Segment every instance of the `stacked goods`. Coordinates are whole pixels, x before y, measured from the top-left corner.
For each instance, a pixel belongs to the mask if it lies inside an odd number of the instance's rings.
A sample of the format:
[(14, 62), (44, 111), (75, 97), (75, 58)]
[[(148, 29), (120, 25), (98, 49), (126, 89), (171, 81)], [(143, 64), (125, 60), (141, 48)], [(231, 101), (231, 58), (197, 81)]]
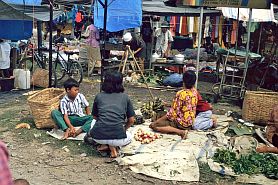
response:
[(144, 117), (144, 118), (148, 119), (154, 116), (155, 114), (156, 113), (164, 110), (164, 106), (163, 102), (159, 98), (155, 98), (155, 100), (153, 101), (147, 102), (149, 103), (145, 103), (142, 105), (140, 110), (142, 114)]
[(157, 139), (161, 138), (161, 135), (156, 133), (143, 131), (142, 129), (138, 129), (135, 135), (134, 136), (134, 137), (136, 141), (140, 141), (142, 145), (143, 144), (148, 144)]

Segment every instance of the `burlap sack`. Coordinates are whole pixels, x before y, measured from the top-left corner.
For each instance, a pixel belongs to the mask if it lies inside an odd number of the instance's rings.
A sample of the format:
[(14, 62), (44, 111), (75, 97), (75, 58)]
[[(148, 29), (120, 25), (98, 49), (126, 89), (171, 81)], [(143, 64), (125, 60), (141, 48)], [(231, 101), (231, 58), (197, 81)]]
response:
[(45, 87), (45, 88), (49, 86), (49, 71), (45, 69), (37, 68), (34, 72), (32, 78), (32, 85), (39, 87)]

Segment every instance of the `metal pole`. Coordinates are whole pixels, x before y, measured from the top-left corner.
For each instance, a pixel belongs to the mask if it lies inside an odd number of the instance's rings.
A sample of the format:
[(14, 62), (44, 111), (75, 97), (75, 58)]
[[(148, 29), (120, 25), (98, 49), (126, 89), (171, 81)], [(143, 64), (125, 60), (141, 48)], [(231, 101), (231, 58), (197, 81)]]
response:
[(260, 32), (258, 44), (257, 53), (261, 52), (260, 51), (261, 35), (262, 35), (263, 22), (262, 24), (261, 22), (260, 27)]
[[(107, 20), (108, 4), (108, 0), (105, 0), (103, 8), (104, 8), (104, 16), (103, 31), (103, 36), (102, 40), (103, 38), (102, 53), (101, 68), (101, 82), (100, 86), (102, 86), (103, 80), (104, 65), (105, 59), (105, 45), (107, 44), (105, 44), (107, 33)], [(100, 90), (101, 92), (101, 87)]]
[(249, 9), (249, 13), (248, 28), (247, 42), (246, 46), (246, 50), (245, 63), (244, 76), (243, 81), (241, 87), (241, 96), (242, 98), (242, 93), (243, 93), (242, 89), (244, 88), (245, 84), (246, 75), (248, 68), (249, 51), (250, 43), (250, 31), (251, 27), (252, 15), (252, 9)]
[(52, 84), (52, 30), (53, 14), (53, 0), (51, 0), (49, 1), (50, 5), (50, 18), (49, 23), (50, 21), (49, 30), (50, 28), (49, 41), (49, 87), (53, 86), (52, 85), (51, 82)]
[(41, 57), (42, 55), (42, 50), (41, 52), (42, 42), (42, 22), (41, 21), (37, 21), (37, 33), (38, 47), (38, 52)]
[(196, 82), (195, 86), (197, 90), (198, 85), (198, 81), (199, 67), (200, 56), (200, 52), (202, 37), (202, 31), (203, 15), (204, 9), (205, 8), (201, 7), (200, 12), (200, 19), (199, 26), (198, 45), (197, 57), (196, 72)]

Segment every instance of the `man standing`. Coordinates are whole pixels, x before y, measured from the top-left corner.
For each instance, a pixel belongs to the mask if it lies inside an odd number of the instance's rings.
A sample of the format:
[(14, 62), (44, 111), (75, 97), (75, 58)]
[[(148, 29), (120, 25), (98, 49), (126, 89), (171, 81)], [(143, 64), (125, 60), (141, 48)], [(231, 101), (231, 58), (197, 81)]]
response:
[(132, 50), (135, 57), (138, 58), (140, 67), (143, 72), (144, 70), (144, 60), (146, 55), (146, 51), (145, 46), (146, 48), (145, 42), (139, 37), (134, 34), (131, 34), (130, 32), (126, 32), (123, 37), (124, 45), (129, 45), (131, 50)]
[(10, 76), (9, 67), (10, 69), (10, 52), (11, 48), (9, 44), (5, 41), (1, 39), (0, 40), (0, 64), (1, 76), (5, 78), (9, 78)]
[(155, 50), (157, 53), (161, 53), (161, 56), (164, 57), (168, 57), (171, 47), (171, 43), (173, 42), (173, 38), (170, 31), (169, 32), (169, 27), (170, 27), (168, 22), (164, 22), (161, 24), (161, 28), (157, 29), (155, 32), (155, 41), (156, 45), (155, 46)]

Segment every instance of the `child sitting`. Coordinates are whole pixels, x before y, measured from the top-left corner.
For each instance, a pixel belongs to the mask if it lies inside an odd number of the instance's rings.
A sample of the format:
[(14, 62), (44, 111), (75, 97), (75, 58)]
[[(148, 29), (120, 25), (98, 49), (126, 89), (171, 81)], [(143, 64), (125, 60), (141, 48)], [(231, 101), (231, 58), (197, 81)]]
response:
[(100, 144), (99, 151), (107, 150), (107, 149), (111, 151), (111, 157), (114, 158), (118, 156), (117, 148), (124, 146), (130, 143), (132, 136), (127, 130), (134, 122), (134, 118), (135, 114), (132, 103), (129, 98), (127, 94), (123, 93), (124, 92), (123, 81), (123, 77), (121, 73), (115, 71), (113, 72), (109, 72), (105, 75), (104, 80), (102, 87), (102, 92), (96, 95), (93, 106), (93, 115), (96, 121), (90, 132), (90, 134), (96, 143)]
[[(84, 132), (88, 132), (90, 129), (91, 123), (93, 118), (90, 114), (89, 104), (84, 95), (80, 93), (79, 92), (79, 83), (75, 80), (70, 78), (64, 82), (64, 87), (67, 93), (60, 102), (59, 110), (53, 110), (51, 114), (54, 121), (60, 129), (62, 129), (65, 133), (64, 132), (64, 137), (61, 139), (66, 139), (69, 137), (75, 137), (81, 133)], [(81, 128), (77, 130), (76, 131), (75, 126), (81, 126)], [(86, 116), (83, 112), (83, 108), (85, 108), (86, 114)]]
[(174, 99), (171, 107), (167, 114), (163, 116), (154, 122), (150, 124), (150, 128), (158, 132), (167, 133), (171, 133), (179, 135), (183, 139), (187, 138), (188, 129), (190, 129), (194, 122), (196, 114), (197, 98), (197, 91), (194, 87), (196, 80), (196, 76), (195, 72), (191, 71), (186, 71), (183, 75), (183, 81), (184, 89), (177, 92), (176, 95), (175, 99)]
[(198, 91), (197, 98), (198, 96), (198, 101), (196, 109), (196, 118), (192, 127), (195, 130), (206, 130), (210, 128), (216, 127), (216, 119), (212, 117), (212, 108), (211, 104), (204, 100), (202, 98), (199, 92)]

